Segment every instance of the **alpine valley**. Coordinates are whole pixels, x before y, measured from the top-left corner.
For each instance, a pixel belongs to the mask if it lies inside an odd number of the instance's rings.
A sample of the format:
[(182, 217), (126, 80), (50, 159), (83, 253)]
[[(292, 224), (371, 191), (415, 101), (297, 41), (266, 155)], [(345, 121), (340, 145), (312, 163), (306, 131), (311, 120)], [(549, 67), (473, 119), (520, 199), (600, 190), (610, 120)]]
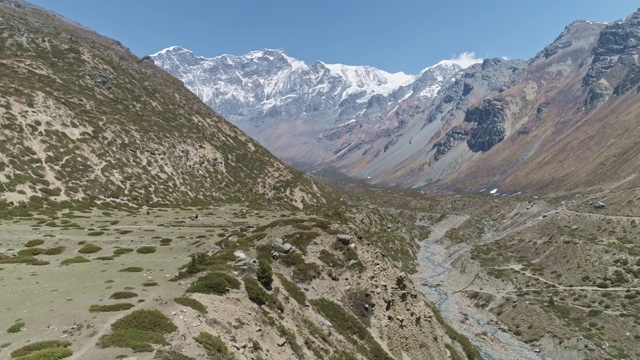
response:
[(208, 59), (176, 46), (139, 58), (120, 43), (50, 11), (19, 0), (0, 0), (0, 358), (18, 360), (98, 359), (153, 360), (235, 359), (240, 360), (457, 360), (640, 359), (640, 146), (637, 139), (640, 122), (640, 11), (609, 24), (577, 20), (530, 60), (477, 59), (470, 53), (429, 66), (416, 75), (394, 74), (370, 67), (297, 61), (282, 50), (260, 50), (241, 56), (223, 55)]

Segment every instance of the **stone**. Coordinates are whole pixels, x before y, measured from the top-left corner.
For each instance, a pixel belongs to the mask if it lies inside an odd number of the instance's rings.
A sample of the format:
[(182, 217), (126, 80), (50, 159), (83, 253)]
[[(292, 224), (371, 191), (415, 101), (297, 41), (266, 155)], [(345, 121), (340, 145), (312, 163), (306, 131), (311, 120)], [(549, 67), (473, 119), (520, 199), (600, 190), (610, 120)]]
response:
[(236, 255), (236, 260), (246, 260), (247, 258), (246, 254), (242, 251), (240, 250), (238, 250), (234, 252), (235, 257)]
[(292, 245), (288, 243), (283, 243), (285, 244), (282, 244), (281, 248), (283, 252), (283, 253), (287, 254), (293, 252), (295, 252), (295, 247)]
[(344, 234), (341, 234), (337, 235), (337, 240), (341, 242), (344, 245), (349, 245), (352, 243), (353, 237), (349, 235)]
[(599, 201), (597, 202), (593, 205), (595, 209), (601, 209), (607, 207), (605, 206), (607, 205), (602, 202)]
[(282, 347), (287, 343), (287, 339), (285, 338), (281, 339), (277, 341), (277, 346)]

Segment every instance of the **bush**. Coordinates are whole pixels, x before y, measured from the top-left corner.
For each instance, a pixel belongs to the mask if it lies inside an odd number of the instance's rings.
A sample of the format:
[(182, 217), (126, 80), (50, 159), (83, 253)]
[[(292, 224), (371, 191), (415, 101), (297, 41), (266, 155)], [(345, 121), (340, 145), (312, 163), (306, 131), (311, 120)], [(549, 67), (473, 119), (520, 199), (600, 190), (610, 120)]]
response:
[(69, 341), (51, 340), (49, 341), (43, 341), (27, 345), (16, 350), (11, 353), (11, 357), (14, 358), (22, 357), (41, 351), (51, 349), (63, 349), (72, 345)]
[(110, 298), (111, 299), (117, 299), (115, 300), (121, 299), (125, 299), (137, 297), (138, 295), (137, 293), (129, 291), (119, 291), (121, 292), (116, 292), (111, 295)]
[(173, 239), (168, 238), (164, 238), (160, 240), (160, 246), (167, 246), (171, 244), (172, 240)]
[(114, 250), (113, 254), (116, 255), (121, 255), (126, 254), (134, 251), (130, 248), (118, 248)]
[(187, 288), (186, 292), (191, 293), (199, 293), (208, 294), (225, 295), (232, 289), (240, 289), (240, 282), (235, 278), (227, 274), (218, 272), (212, 272), (200, 278)]
[(66, 259), (61, 262), (61, 265), (68, 265), (80, 263), (86, 263), (91, 261), (81, 256), (77, 256), (75, 257)]
[(44, 244), (45, 241), (41, 239), (33, 239), (35, 240), (31, 240), (27, 242), (26, 242), (24, 246), (27, 247), (33, 247), (38, 246)]
[(45, 249), (46, 250), (42, 253), (45, 255), (59, 255), (63, 253), (66, 249), (66, 247), (64, 246), (59, 246), (57, 247)]
[(249, 300), (250, 300), (259, 306), (265, 305), (270, 308), (274, 310), (284, 311), (284, 307), (280, 301), (273, 295), (265, 291), (257, 281), (251, 278), (246, 277), (244, 280), (244, 284)]
[(93, 231), (86, 234), (89, 236), (99, 236), (104, 234), (106, 232), (102, 231)]
[(110, 256), (99, 256), (101, 257), (96, 257), (95, 260), (109, 261), (114, 260), (114, 257)]
[(17, 255), (20, 256), (35, 256), (43, 254), (45, 251), (45, 249), (36, 247), (32, 247), (34, 248), (21, 249), (23, 250), (18, 251)]
[(109, 312), (122, 311), (127, 310), (134, 307), (134, 305), (129, 303), (117, 303), (119, 304), (99, 305), (91, 305), (89, 309), (90, 312)]
[(381, 359), (390, 360), (392, 359), (384, 350), (361, 322), (353, 315), (344, 310), (341, 306), (329, 300), (322, 298), (310, 301), (311, 305), (325, 318), (329, 321), (338, 332), (354, 345), (358, 345), (360, 341), (368, 346), (366, 359)]
[(257, 275), (257, 279), (260, 284), (267, 290), (271, 290), (272, 286), (273, 278), (273, 273), (271, 265), (268, 262), (261, 259), (258, 262)]
[(144, 246), (137, 249), (136, 252), (140, 254), (146, 254), (155, 253), (156, 251), (156, 247), (154, 246)]
[(78, 250), (78, 253), (85, 254), (91, 254), (96, 253), (102, 250), (103, 249), (99, 246), (91, 244), (87, 244)]
[(297, 302), (301, 305), (305, 305), (307, 300), (304, 292), (294, 283), (290, 281), (284, 276), (278, 273), (277, 275), (282, 285), (289, 295)]
[(25, 323), (23, 322), (17, 322), (11, 326), (7, 329), (7, 333), (16, 333), (20, 331), (25, 325)]
[(173, 332), (178, 329), (166, 316), (156, 309), (149, 310), (137, 310), (117, 320), (111, 327), (112, 332), (101, 337), (96, 345), (101, 348), (112, 347), (118, 347), (129, 348), (136, 352), (150, 352), (154, 350), (151, 344), (168, 345), (163, 335)]
[(124, 268), (120, 270), (118, 271), (120, 272), (142, 272), (144, 269), (141, 267), (126, 267), (128, 268)]
[(214, 336), (206, 332), (201, 332), (194, 340), (204, 348), (207, 353), (209, 357), (218, 360), (229, 360), (234, 358), (232, 354), (229, 351), (225, 343), (218, 336)]
[(157, 286), (158, 284), (157, 282), (153, 281), (147, 281), (143, 283), (142, 286), (148, 287)]
[(116, 331), (134, 329), (132, 330), (148, 331), (163, 334), (168, 334), (174, 332), (178, 328), (163, 313), (155, 309), (148, 310), (138, 310), (131, 313), (118, 320), (112, 325), (112, 329)]
[(179, 297), (174, 299), (175, 302), (181, 305), (189, 307), (201, 313), (205, 314), (207, 313), (207, 309), (206, 308), (203, 304), (196, 300), (191, 298), (185, 297)]
[(329, 251), (325, 249), (322, 249), (319, 254), (319, 260), (321, 261), (333, 269), (337, 269), (345, 267), (346, 265), (345, 261), (332, 252)]

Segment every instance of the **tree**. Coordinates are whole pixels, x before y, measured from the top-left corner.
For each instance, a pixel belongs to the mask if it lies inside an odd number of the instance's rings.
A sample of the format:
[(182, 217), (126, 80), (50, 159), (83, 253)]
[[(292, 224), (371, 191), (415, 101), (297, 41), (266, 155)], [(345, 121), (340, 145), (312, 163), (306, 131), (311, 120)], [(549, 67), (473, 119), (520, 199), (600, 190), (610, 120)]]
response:
[(273, 273), (271, 265), (266, 261), (261, 259), (258, 263), (257, 275), (257, 279), (262, 285), (266, 290), (271, 290), (273, 279)]

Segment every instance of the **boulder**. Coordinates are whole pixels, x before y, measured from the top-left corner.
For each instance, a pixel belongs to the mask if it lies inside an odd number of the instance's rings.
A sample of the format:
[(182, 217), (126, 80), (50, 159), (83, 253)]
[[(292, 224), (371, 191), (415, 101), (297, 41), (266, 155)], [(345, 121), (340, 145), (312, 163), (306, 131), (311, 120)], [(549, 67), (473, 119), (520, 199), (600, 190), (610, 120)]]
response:
[(288, 243), (284, 243), (281, 248), (283, 252), (284, 253), (286, 254), (295, 252), (295, 247), (292, 245)]
[(599, 201), (597, 202), (593, 205), (595, 209), (601, 209), (606, 207), (606, 204), (603, 203)]
[(349, 235), (344, 234), (340, 234), (338, 235), (337, 236), (337, 240), (341, 242), (341, 243), (345, 245), (349, 245), (352, 243), (353, 237)]
[(238, 250), (234, 252), (234, 254), (236, 257), (236, 261), (241, 260), (246, 260), (247, 258), (246, 254), (242, 251), (240, 250)]

